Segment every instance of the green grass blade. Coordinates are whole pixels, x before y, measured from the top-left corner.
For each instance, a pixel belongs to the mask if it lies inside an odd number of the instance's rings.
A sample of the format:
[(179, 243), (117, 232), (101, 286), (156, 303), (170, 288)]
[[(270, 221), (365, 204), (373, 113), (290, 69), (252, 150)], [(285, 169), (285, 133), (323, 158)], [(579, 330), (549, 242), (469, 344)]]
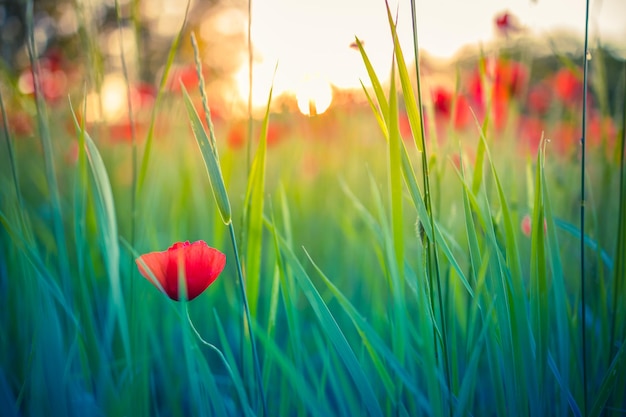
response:
[(428, 401), (415, 385), (411, 376), (390, 349), (386, 346), (384, 341), (361, 314), (357, 310), (347, 297), (343, 295), (340, 291), (313, 260), (309, 253), (305, 249), (305, 252), (311, 263), (335, 298), (337, 299), (352, 321), (356, 328), (369, 354), (389, 396), (393, 401), (396, 394), (393, 380), (387, 371), (385, 365), (391, 368), (394, 372), (417, 399), (424, 412), (428, 414), (432, 411)]
[[(238, 370), (236, 360), (229, 343), (222, 323), (216, 310), (214, 308), (214, 315), (217, 329), (221, 345), (223, 346), (223, 353), (225, 361), (232, 370)], [(233, 383), (242, 403), (241, 406), (244, 408), (246, 415), (254, 415), (249, 403), (246, 393), (245, 387), (240, 372), (232, 372), (230, 375), (233, 381)]]
[[(295, 279), (306, 297), (320, 323), (322, 329), (335, 348), (337, 353), (348, 370), (359, 393), (362, 401), (371, 416), (382, 416), (383, 414), (375, 393), (364, 370), (359, 363), (355, 354), (326, 304), (311, 281), (303, 266), (285, 243), (283, 239), (279, 237), (281, 248), (285, 261), (293, 271)], [(271, 226), (272, 233), (278, 232)]]
[(120, 265), (120, 253), (118, 241), (118, 232), (113, 193), (104, 162), (94, 142), (85, 130), (80, 127), (70, 102), (70, 108), (73, 116), (75, 127), (81, 136), (84, 136), (85, 149), (94, 181), (99, 204), (97, 212), (97, 217), (108, 277), (111, 284), (112, 298), (126, 356), (130, 359), (130, 338), (128, 330), (128, 324), (122, 289), (119, 269)]
[[(365, 51), (362, 42), (356, 37), (356, 44), (358, 48), (362, 58), (377, 99), (378, 103), (379, 114), (380, 114), (384, 120), (389, 113), (387, 98), (385, 98), (384, 91), (381, 84), (379, 79), (375, 72), (370, 60)], [(369, 93), (368, 96), (369, 99)]]
[(250, 302), (251, 314), (256, 315), (259, 298), (259, 294), (261, 279), (261, 266), (263, 239), (263, 217), (265, 190), (266, 157), (267, 149), (267, 138), (273, 89), (270, 90), (260, 136), (259, 144), (255, 154), (249, 176), (244, 203), (245, 250), (244, 255), (244, 260), (246, 267), (246, 285)]
[[(212, 190), (221, 218), (226, 225), (230, 224), (232, 217), (230, 203), (222, 175), (217, 154), (215, 152), (200, 118), (189, 95), (184, 86), (181, 84), (183, 95), (189, 118), (195, 138), (201, 151), (205, 164)], [(209, 125), (210, 129), (213, 126)]]
[(31, 67), (35, 97), (35, 102), (37, 113), (37, 122), (43, 154), (45, 176), (50, 197), (50, 205), (52, 212), (52, 225), (57, 251), (57, 257), (59, 277), (62, 281), (63, 289), (66, 294), (71, 294), (72, 290), (69, 280), (71, 276), (69, 268), (69, 260), (62, 213), (61, 200), (55, 165), (50, 129), (46, 107), (43, 98), (39, 67), (35, 60), (37, 53), (34, 37), (33, 0), (27, 1), (26, 14), (27, 36), (26, 42), (29, 60)]
[(335, 415), (323, 402), (319, 401), (314, 392), (306, 381), (302, 377), (300, 370), (287, 360), (285, 353), (281, 351), (274, 341), (267, 336), (254, 320), (251, 324), (255, 334), (259, 339), (272, 358), (274, 363), (280, 368), (290, 387), (302, 400), (313, 416), (325, 417)]
[[(622, 386), (621, 382), (626, 374), (626, 343), (622, 343), (603, 379), (599, 389), (595, 396), (595, 400), (588, 415), (590, 417), (596, 417), (600, 416), (611, 394), (616, 386)], [(623, 401), (623, 395), (617, 394), (617, 402)]]
[(136, 191), (138, 197), (141, 193), (146, 176), (149, 164), (154, 135), (154, 130), (157, 117), (158, 105), (160, 102), (168, 80), (169, 72), (174, 61), (187, 19), (191, 1), (188, 0), (187, 3), (183, 20), (180, 28), (173, 40), (168, 53), (167, 59), (159, 84), (157, 93), (151, 115), (150, 123), (147, 135), (143, 154), (138, 175)]
[(16, 246), (21, 249), (27, 259), (38, 273), (40, 280), (38, 281), (46, 290), (59, 304), (78, 328), (80, 324), (74, 314), (72, 306), (68, 303), (64, 294), (51, 274), (49, 269), (44, 262), (39, 256), (37, 252), (19, 232), (13, 228), (8, 218), (0, 210), (0, 222)]
[[(398, 72), (400, 79), (407, 115), (415, 143), (420, 152), (424, 152), (425, 143), (422, 132), (420, 110), (418, 104), (413, 89), (405, 60), (399, 41), (395, 24), (390, 11), (388, 3), (387, 4), (387, 11), (388, 23), (391, 30), (394, 46), (394, 54), (397, 64)], [(392, 78), (396, 75), (392, 73)], [(391, 97), (390, 104), (391, 106)]]
[[(484, 324), (478, 337), (474, 345), (470, 359), (466, 367), (465, 373), (459, 391), (457, 398), (458, 401), (455, 406), (456, 410), (454, 416), (463, 416), (470, 407), (469, 406), (473, 398), (476, 385), (476, 382), (480, 379), (478, 374), (479, 370), (479, 361), (482, 353), (486, 338), (490, 330), (492, 323), (489, 319)], [(486, 312), (486, 317), (490, 317), (494, 308), (495, 298)]]
[[(402, 200), (402, 182), (400, 158), (400, 138), (398, 122), (397, 94), (395, 90), (395, 65), (392, 65), (389, 100), (389, 139), (388, 143), (389, 147), (389, 196), (391, 209), (393, 245), (395, 254), (395, 261), (398, 266), (403, 265), (404, 255), (403, 219)], [(403, 268), (398, 268), (401, 274)], [(404, 283), (399, 283), (402, 287)]]
[(534, 334), (536, 363), (538, 379), (536, 383), (540, 397), (540, 403), (535, 405), (541, 413), (545, 412), (547, 398), (543, 395), (546, 381), (548, 351), (549, 347), (549, 329), (550, 319), (548, 305), (549, 293), (548, 295), (549, 280), (547, 268), (546, 249), (546, 239), (544, 229), (544, 187), (543, 164), (543, 151), (539, 150), (537, 158), (536, 167), (535, 192), (531, 238), (531, 253), (530, 262), (531, 266), (530, 293), (530, 307), (531, 325)]

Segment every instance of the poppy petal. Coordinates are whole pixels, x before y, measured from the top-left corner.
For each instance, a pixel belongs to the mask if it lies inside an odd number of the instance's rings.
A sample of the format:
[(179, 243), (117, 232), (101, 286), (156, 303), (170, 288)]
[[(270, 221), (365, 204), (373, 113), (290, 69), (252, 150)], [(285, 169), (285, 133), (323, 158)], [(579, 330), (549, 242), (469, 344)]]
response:
[(136, 259), (136, 263), (142, 276), (143, 276), (152, 283), (156, 285), (153, 281), (153, 279), (148, 271), (144, 268), (143, 264), (145, 264), (149, 270), (156, 279), (163, 289), (165, 289), (167, 284), (166, 270), (169, 258), (167, 251), (162, 251), (160, 252), (153, 252), (145, 254)]

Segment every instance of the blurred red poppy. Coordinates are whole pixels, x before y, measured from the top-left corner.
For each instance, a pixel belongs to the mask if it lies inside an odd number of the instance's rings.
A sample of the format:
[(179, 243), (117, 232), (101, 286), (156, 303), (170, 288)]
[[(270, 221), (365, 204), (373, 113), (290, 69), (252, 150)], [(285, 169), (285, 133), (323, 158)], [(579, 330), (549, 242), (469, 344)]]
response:
[[(7, 121), (10, 131), (16, 135), (21, 137), (26, 136), (33, 134), (35, 122), (30, 115), (26, 112), (22, 110), (13, 111), (9, 108), (7, 112)], [(3, 122), (2, 116), (0, 113), (0, 126), (2, 126)]]
[(399, 131), (401, 136), (403, 140), (408, 141), (412, 140), (412, 133), (407, 113), (403, 111), (402, 110), (399, 114)]
[(239, 149), (244, 146), (246, 142), (247, 132), (247, 127), (245, 122), (237, 122), (231, 126), (228, 132), (227, 137), (227, 144), (229, 148), (234, 149)]
[(207, 287), (213, 283), (224, 268), (226, 263), (226, 256), (218, 250), (209, 246), (204, 241), (188, 242), (177, 242), (165, 251), (147, 253), (139, 257), (136, 261), (141, 274), (158, 288), (151, 275), (144, 267), (145, 264), (167, 296), (177, 301), (181, 298), (179, 292), (179, 270), (183, 270), (188, 300), (192, 300), (201, 294)]
[(550, 89), (543, 83), (541, 83), (536, 85), (531, 88), (528, 94), (527, 101), (527, 106), (530, 111), (539, 115), (545, 115), (548, 111), (550, 107), (552, 96)]
[(187, 91), (197, 91), (199, 80), (195, 66), (191, 65), (183, 66), (172, 68), (168, 78), (167, 87), (168, 85), (169, 90), (175, 93), (182, 93), (181, 82)]
[(432, 93), (433, 97), (433, 104), (436, 116), (444, 117), (447, 121), (451, 114), (452, 100), (452, 95), (449, 91), (442, 87), (436, 87)]
[(497, 14), (495, 20), (495, 25), (498, 32), (506, 36), (511, 33), (518, 32), (521, 28), (519, 24), (518, 19), (513, 15), (507, 11)]
[(530, 237), (532, 229), (531, 230), (531, 225), (532, 221), (530, 216), (528, 214), (523, 217), (523, 218), (520, 226), (523, 234), (528, 237)]
[(521, 144), (522, 149), (528, 152), (532, 155), (536, 155), (539, 148), (540, 142), (545, 130), (544, 122), (540, 119), (536, 117), (532, 117), (520, 116), (518, 123), (518, 129), (521, 141), (520, 146)]
[(579, 76), (571, 69), (567, 68), (563, 68), (558, 71), (554, 77), (554, 87), (556, 95), (564, 104), (574, 104), (582, 98), (582, 82)]

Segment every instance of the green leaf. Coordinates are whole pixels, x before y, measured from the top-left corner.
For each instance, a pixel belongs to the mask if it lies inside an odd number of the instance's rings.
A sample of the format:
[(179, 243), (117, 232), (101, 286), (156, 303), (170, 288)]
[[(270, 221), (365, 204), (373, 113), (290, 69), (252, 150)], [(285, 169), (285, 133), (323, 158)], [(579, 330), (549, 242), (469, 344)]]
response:
[(232, 221), (231, 207), (219, 164), (218, 156), (214, 150), (206, 131), (190, 97), (183, 84), (180, 84), (187, 109), (188, 115), (192, 128), (195, 137), (202, 154), (215, 200), (223, 222), (227, 225)]

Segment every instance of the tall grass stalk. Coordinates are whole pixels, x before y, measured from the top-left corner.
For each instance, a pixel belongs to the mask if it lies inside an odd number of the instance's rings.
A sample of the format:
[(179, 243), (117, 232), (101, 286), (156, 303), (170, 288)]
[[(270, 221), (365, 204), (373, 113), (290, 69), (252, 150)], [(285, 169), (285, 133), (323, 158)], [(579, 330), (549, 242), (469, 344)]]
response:
[(247, 123), (246, 166), (246, 170), (249, 174), (251, 167), (251, 156), (253, 136), (253, 117), (252, 113), (253, 93), (253, 59), (252, 36), (252, 0), (248, 0), (247, 5), (247, 13), (248, 17), (247, 26), (247, 46), (248, 68), (248, 88), (249, 88), (247, 100), (247, 105), (248, 119)]
[[(250, 309), (246, 289), (246, 282), (244, 278), (232, 218), (230, 202), (225, 186), (221, 170), (216, 140), (206, 93), (198, 45), (194, 33), (191, 33), (191, 41), (194, 52), (194, 57), (205, 119), (209, 130), (208, 136), (202, 123), (184, 86), (181, 84), (190, 121), (192, 125), (194, 135), (201, 150), (213, 192), (214, 197), (223, 221), (228, 228), (235, 258), (244, 312), (246, 319), (244, 325), (248, 330), (257, 384), (261, 398), (264, 416), (268, 416), (267, 402), (263, 384), (258, 353), (251, 323)], [(266, 113), (266, 123), (270, 113)], [(260, 210), (258, 206), (254, 209)]]
[(29, 0), (26, 5), (27, 48), (31, 69), (34, 88), (38, 128), (43, 151), (45, 175), (50, 195), (50, 203), (52, 211), (52, 226), (58, 254), (57, 260), (59, 277), (62, 283), (65, 294), (71, 294), (69, 260), (66, 243), (66, 237), (63, 225), (61, 201), (55, 167), (52, 143), (46, 108), (44, 101), (38, 64), (36, 60), (37, 54), (34, 32), (33, 0)]
[[(624, 101), (622, 105), (621, 135), (619, 149), (619, 172), (618, 209), (617, 238), (615, 264), (613, 274), (613, 297), (608, 361), (613, 361), (616, 339), (618, 335), (624, 336), (624, 325), (625, 321), (624, 314), (624, 300), (623, 296), (626, 283), (626, 261), (625, 257), (620, 255), (626, 253), (626, 140), (626, 61), (623, 66), (623, 75)], [(621, 382), (621, 387), (626, 387), (626, 382)], [(622, 340), (622, 347), (626, 344)]]
[[(122, 72), (126, 85), (126, 102), (128, 110), (128, 120), (130, 125), (131, 141), (131, 181), (130, 204), (129, 243), (133, 248), (135, 245), (135, 238), (137, 214), (137, 187), (138, 165), (138, 156), (136, 132), (131, 95), (131, 86), (127, 66), (124, 45), (124, 40), (122, 24), (122, 15), (120, 7), (119, 0), (115, 0), (115, 6), (119, 37), (119, 46)], [(129, 260), (129, 290), (128, 295), (130, 298), (129, 316), (131, 323), (135, 323), (134, 316), (134, 270), (134, 261), (131, 257)]]
[(590, 58), (590, 53), (588, 48), (589, 30), (589, 7), (590, 1), (586, 0), (584, 45), (583, 58), (583, 93), (582, 116), (581, 155), (580, 186), (581, 199), (580, 208), (580, 258), (581, 278), (580, 282), (581, 300), (581, 327), (582, 349), (582, 363), (583, 407), (584, 415), (587, 415), (588, 399), (587, 368), (587, 358), (586, 323), (586, 287), (585, 278), (586, 274), (585, 269), (585, 180), (586, 158), (586, 134), (587, 112), (588, 76), (588, 62)]
[[(415, 0), (411, 0), (411, 17), (416, 77), (417, 97), (420, 119), (420, 128), (419, 135), (422, 146), (421, 158), (422, 162), (422, 174), (424, 190), (424, 200), (430, 221), (431, 231), (433, 239), (424, 239), (429, 279), (434, 275), (436, 280), (439, 309), (441, 325), (442, 340), (442, 351), (447, 388), (452, 389), (451, 378), (451, 373), (449, 360), (445, 308), (443, 300), (437, 243), (437, 239), (434, 239), (435, 233), (435, 225), (430, 186), (430, 179), (427, 150), (425, 139), (424, 119), (422, 101), (422, 91), (419, 60), (420, 55), (419, 50), (417, 20), (417, 8)], [(448, 413), (452, 416), (452, 402), (450, 398), (448, 400)], [(431, 292), (431, 305), (433, 288), (432, 283), (429, 288)]]
[(24, 204), (22, 195), (19, 184), (19, 180), (17, 162), (13, 148), (12, 140), (8, 125), (8, 120), (3, 98), (2, 96), (2, 92), (0, 89), (0, 115), (2, 118), (2, 125), (8, 152), (12, 178), (15, 190), (15, 194), (18, 201), (18, 205), (22, 226), (25, 232), (25, 217)]

